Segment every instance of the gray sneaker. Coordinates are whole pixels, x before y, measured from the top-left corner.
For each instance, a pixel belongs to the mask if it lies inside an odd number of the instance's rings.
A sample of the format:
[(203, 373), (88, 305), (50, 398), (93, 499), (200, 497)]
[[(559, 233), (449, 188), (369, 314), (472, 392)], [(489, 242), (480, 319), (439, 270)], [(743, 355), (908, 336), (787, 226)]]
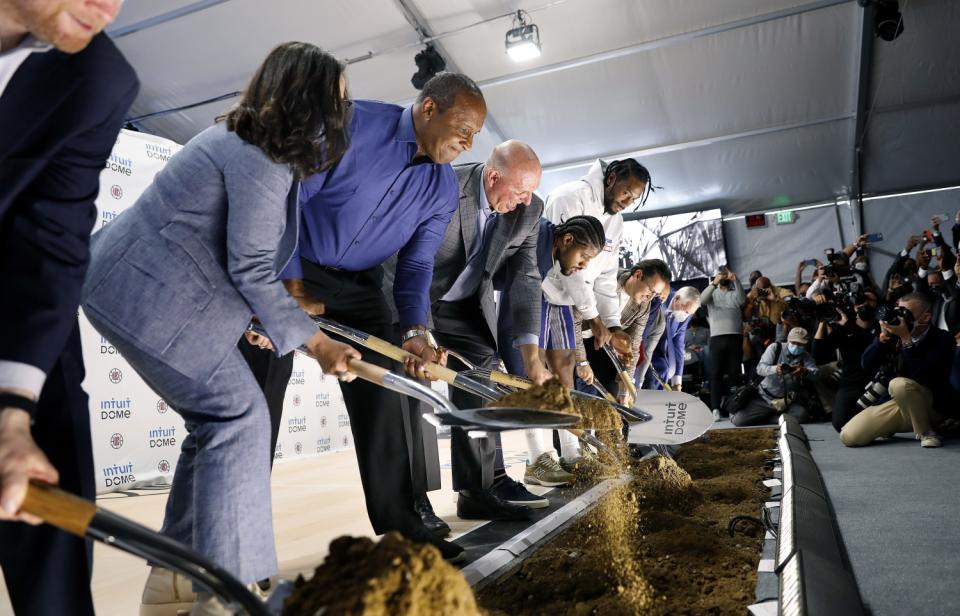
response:
[(551, 487), (566, 485), (574, 481), (574, 476), (562, 468), (557, 460), (552, 457), (549, 452), (543, 452), (535, 461), (533, 465), (527, 464), (523, 482), (527, 484)]
[(921, 442), (921, 447), (926, 448), (937, 448), (942, 447), (942, 442), (940, 438), (936, 433), (931, 432), (921, 435), (917, 435), (917, 437)]

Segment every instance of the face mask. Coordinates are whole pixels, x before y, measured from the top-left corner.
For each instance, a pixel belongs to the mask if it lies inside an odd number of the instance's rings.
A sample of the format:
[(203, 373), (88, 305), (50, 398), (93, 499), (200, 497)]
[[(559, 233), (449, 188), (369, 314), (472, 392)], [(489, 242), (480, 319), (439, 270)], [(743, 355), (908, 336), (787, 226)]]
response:
[(868, 269), (868, 264), (864, 262), (857, 262), (858, 263), (854, 264), (854, 270), (861, 272), (866, 272)]
[(793, 356), (800, 355), (803, 351), (803, 347), (800, 346), (793, 343), (788, 343), (787, 348), (788, 353)]
[(690, 315), (686, 312), (682, 310), (673, 310), (670, 311), (673, 318), (677, 323), (683, 323)]
[(945, 295), (945, 290), (943, 286), (938, 284), (939, 285), (930, 285), (930, 292), (936, 296), (941, 295)]

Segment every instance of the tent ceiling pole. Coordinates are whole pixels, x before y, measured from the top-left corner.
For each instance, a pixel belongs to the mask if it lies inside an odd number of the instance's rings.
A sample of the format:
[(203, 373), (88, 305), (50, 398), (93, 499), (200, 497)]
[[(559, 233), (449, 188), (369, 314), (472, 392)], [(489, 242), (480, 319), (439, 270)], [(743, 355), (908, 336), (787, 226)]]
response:
[(861, 20), (856, 110), (855, 114), (850, 191), (852, 200), (856, 202), (857, 222), (856, 229), (858, 233), (863, 233), (864, 229), (863, 194), (863, 166), (865, 155), (865, 144), (867, 121), (872, 110), (868, 111), (868, 107), (870, 95), (870, 80), (872, 67), (874, 40), (871, 26), (873, 19), (873, 6), (860, 8)]
[(157, 26), (229, 1), (230, 0), (199, 0), (174, 10), (169, 11), (125, 26), (109, 28), (105, 31), (111, 38), (116, 39)]
[[(405, 18), (421, 39), (432, 36), (426, 19), (415, 5), (413, 0), (393, 0)], [(506, 140), (502, 131), (488, 108), (484, 125), (490, 133), (496, 137), (500, 143)], [(460, 72), (455, 63), (449, 54), (437, 39), (430, 43), (439, 54), (445, 59), (448, 71)]]

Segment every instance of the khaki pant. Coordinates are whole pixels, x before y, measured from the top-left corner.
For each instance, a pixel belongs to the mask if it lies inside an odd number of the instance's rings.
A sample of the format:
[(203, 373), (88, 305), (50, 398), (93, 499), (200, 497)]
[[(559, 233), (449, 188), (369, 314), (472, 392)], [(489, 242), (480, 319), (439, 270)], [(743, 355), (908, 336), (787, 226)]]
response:
[(921, 434), (931, 431), (934, 424), (938, 423), (938, 419), (933, 409), (933, 400), (931, 390), (911, 379), (899, 377), (890, 381), (889, 390), (892, 399), (884, 403), (866, 408), (851, 419), (841, 430), (840, 437), (843, 444), (849, 447), (866, 446), (877, 438), (901, 432), (913, 432)]

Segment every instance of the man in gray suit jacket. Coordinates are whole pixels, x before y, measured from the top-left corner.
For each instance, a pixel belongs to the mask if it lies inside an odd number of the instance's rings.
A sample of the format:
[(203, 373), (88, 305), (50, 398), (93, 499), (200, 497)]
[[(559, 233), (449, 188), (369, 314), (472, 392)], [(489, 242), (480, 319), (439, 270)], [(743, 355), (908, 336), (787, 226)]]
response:
[[(537, 267), (536, 246), (543, 202), (532, 193), (540, 182), (541, 168), (537, 155), (526, 143), (508, 140), (494, 149), (486, 163), (456, 166), (460, 189), (460, 204), (449, 225), (436, 255), (430, 295), (434, 334), (441, 345), (458, 352), (480, 367), (493, 368), (499, 362), (496, 345), (497, 315), (494, 299), (494, 278), (502, 269), (509, 268), (513, 274), (510, 288), (501, 291), (510, 294), (517, 338), (514, 342), (522, 353), (527, 374), (540, 384), (551, 376), (538, 355), (541, 301), (541, 278)], [(454, 429), (451, 439), (454, 489), (459, 491), (458, 516), (472, 519), (521, 519), (529, 516), (530, 508), (517, 504), (536, 498), (501, 472), (500, 477), (494, 477), (495, 439), (470, 439), (462, 430)], [(450, 397), (457, 407), (479, 408), (484, 401), (455, 389)]]

